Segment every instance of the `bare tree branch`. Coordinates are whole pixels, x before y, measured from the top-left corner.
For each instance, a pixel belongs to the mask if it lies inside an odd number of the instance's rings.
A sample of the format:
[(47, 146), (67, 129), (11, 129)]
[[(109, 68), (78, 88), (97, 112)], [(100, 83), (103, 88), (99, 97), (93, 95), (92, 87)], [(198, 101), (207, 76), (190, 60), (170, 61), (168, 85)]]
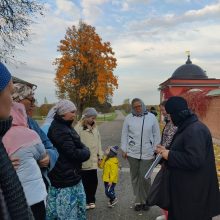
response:
[(17, 46), (24, 45), (24, 42), (28, 40), (30, 31), (30, 26), (34, 21), (34, 17), (35, 19), (38, 14), (43, 15), (43, 5), (39, 1), (33, 0), (1, 0), (0, 3), (0, 60), (6, 61), (9, 59), (13, 59), (13, 54)]

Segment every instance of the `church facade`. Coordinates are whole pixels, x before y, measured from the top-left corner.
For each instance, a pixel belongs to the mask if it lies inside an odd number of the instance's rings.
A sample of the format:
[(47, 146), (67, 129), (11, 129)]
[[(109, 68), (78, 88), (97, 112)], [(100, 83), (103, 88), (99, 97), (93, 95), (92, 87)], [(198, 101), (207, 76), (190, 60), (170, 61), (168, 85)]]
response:
[(220, 141), (220, 79), (209, 78), (206, 73), (202, 68), (197, 65), (193, 64), (191, 60), (189, 55), (185, 64), (176, 69), (170, 78), (163, 82), (159, 85), (160, 95), (160, 100), (161, 102), (173, 96), (181, 96), (185, 97), (185, 94), (190, 93), (197, 92), (197, 94), (202, 93), (209, 98), (209, 103), (206, 109), (205, 115), (199, 118), (209, 127), (213, 137)]

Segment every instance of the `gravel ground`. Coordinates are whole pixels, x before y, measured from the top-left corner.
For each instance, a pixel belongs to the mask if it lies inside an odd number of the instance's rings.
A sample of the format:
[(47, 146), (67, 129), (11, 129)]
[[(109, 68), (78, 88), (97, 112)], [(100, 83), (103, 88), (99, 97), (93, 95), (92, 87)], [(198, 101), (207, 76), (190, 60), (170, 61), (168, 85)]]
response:
[[(107, 205), (108, 200), (104, 193), (104, 187), (101, 178), (102, 171), (100, 169), (98, 172), (99, 183), (97, 193), (96, 209), (88, 211), (87, 219), (90, 220), (150, 220), (154, 220), (157, 216), (161, 215), (161, 210), (157, 207), (152, 207), (149, 211), (135, 212), (133, 208), (134, 204), (134, 198), (130, 179), (129, 168), (127, 161), (122, 158), (120, 153), (119, 158), (120, 164), (122, 168), (120, 172), (120, 176), (119, 181), (116, 187), (116, 191), (119, 202), (114, 208), (108, 208)], [(103, 150), (108, 146), (116, 145), (120, 145), (120, 140), (122, 127), (124, 118), (123, 114), (119, 111), (117, 111), (117, 116), (116, 120), (109, 122), (105, 122), (100, 125), (99, 128), (101, 134)], [(220, 220), (220, 216), (213, 218), (213, 220)]]

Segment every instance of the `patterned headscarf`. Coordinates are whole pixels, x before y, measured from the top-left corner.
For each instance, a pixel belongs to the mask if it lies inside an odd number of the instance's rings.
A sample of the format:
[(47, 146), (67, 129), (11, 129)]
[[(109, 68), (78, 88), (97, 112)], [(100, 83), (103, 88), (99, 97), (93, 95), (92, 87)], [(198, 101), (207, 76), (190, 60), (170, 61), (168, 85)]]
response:
[(65, 115), (64, 114), (69, 112), (76, 111), (77, 109), (74, 103), (68, 100), (62, 99), (64, 100), (61, 100), (49, 111), (44, 124), (50, 124), (53, 120), (55, 114), (61, 115)]
[(19, 102), (24, 99), (28, 97), (29, 96), (33, 96), (34, 94), (33, 89), (29, 86), (25, 84), (17, 83), (15, 83), (14, 86), (14, 91), (12, 95), (13, 100), (17, 102)]

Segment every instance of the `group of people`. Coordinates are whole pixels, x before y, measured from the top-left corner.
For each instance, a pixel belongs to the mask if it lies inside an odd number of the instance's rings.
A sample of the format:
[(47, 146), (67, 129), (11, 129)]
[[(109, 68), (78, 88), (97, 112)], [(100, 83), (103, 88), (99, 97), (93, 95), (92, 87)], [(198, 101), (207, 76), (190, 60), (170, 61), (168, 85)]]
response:
[[(103, 169), (103, 184), (106, 189), (106, 195), (109, 199), (108, 207), (112, 207), (118, 202), (114, 191), (114, 187), (117, 182), (118, 168), (118, 161), (117, 156), (118, 150), (118, 146), (114, 146), (108, 147), (105, 153), (105, 158), (101, 145), (101, 138), (95, 122), (97, 115), (97, 111), (93, 108), (86, 108), (79, 123), (73, 128), (72, 124), (76, 116), (77, 109), (73, 102), (66, 100), (61, 100), (51, 109), (43, 126), (40, 128), (36, 121), (32, 119), (32, 116), (35, 105), (34, 92), (31, 86), (25, 84), (17, 83), (13, 84), (11, 75), (7, 68), (0, 62), (0, 117), (1, 139), (0, 184), (0, 219), (36, 219), (34, 220), (53, 219), (86, 219), (86, 209), (95, 209), (95, 196), (98, 183), (97, 170), (98, 166)], [(112, 166), (114, 170), (112, 173)]]
[(145, 180), (144, 176), (155, 158), (155, 154), (160, 154), (163, 159), (161, 164), (169, 170), (169, 185), (167, 190), (170, 202), (167, 210), (164, 210), (164, 215), (157, 218), (157, 220), (162, 219), (166, 219), (168, 214), (168, 220), (211, 220), (213, 216), (220, 214), (220, 195), (216, 169), (212, 138), (210, 131), (197, 117), (189, 108), (185, 98), (174, 96), (160, 104), (161, 113), (164, 116), (165, 126), (162, 132), (162, 136), (160, 139), (160, 132), (158, 123), (154, 114), (147, 111), (143, 102), (139, 99), (132, 100), (132, 113), (128, 115), (125, 119), (122, 132), (121, 146), (124, 158), (128, 159), (130, 167), (131, 178), (135, 199), (135, 211), (149, 210), (148, 201), (148, 195), (150, 187), (150, 182)]
[[(77, 109), (74, 103), (68, 100), (60, 100), (50, 111), (41, 129), (36, 121), (32, 119), (33, 110), (35, 106), (34, 91), (30, 86), (19, 83), (13, 84), (11, 74), (4, 65), (0, 62), (0, 219), (5, 220), (11, 219), (22, 220), (30, 219), (41, 220), (45, 219), (52, 220), (69, 220), (86, 219), (86, 210), (96, 208), (96, 192), (98, 184), (97, 169), (103, 169), (103, 184), (110, 208), (114, 207), (118, 201), (115, 191), (119, 176), (119, 161), (117, 157), (119, 146), (109, 146), (103, 153), (100, 134), (96, 124), (97, 112), (95, 108), (86, 108), (83, 112), (82, 117), (77, 124), (73, 127)], [(137, 98), (133, 99), (131, 104), (132, 110), (130, 114), (126, 116), (123, 126), (121, 138), (121, 146), (122, 156), (128, 160), (133, 190), (135, 197), (135, 211), (149, 210), (148, 195), (151, 184), (150, 180), (146, 180), (144, 176), (154, 160), (156, 154), (161, 154), (163, 161), (170, 173), (169, 179), (170, 183), (169, 191), (170, 197), (170, 204), (168, 210), (163, 210), (170, 220), (211, 220), (213, 216), (220, 214), (220, 199), (211, 134), (206, 126), (200, 122), (195, 114), (191, 112), (185, 99), (178, 97), (172, 97), (160, 104), (161, 112), (164, 116), (165, 126), (161, 135), (158, 121), (154, 114), (147, 110), (142, 100)]]

